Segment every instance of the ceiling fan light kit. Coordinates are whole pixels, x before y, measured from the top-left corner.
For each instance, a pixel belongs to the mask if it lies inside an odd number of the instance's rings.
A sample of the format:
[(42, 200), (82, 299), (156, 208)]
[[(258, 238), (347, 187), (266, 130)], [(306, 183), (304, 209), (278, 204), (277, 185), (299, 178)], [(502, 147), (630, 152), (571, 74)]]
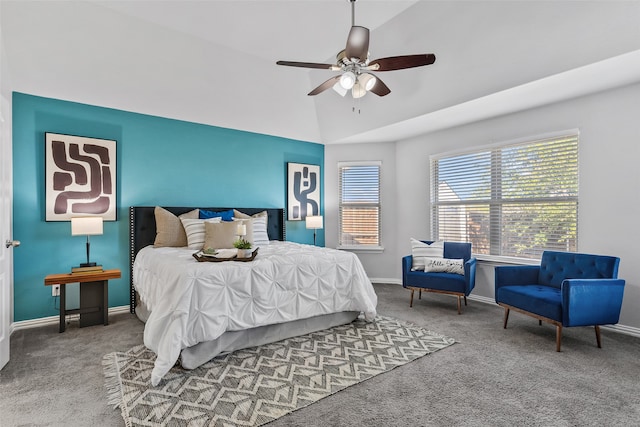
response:
[(358, 79), (360, 84), (363, 86), (366, 91), (370, 91), (374, 86), (376, 82), (376, 77), (373, 75), (369, 73), (363, 73)]
[(344, 88), (340, 85), (339, 81), (338, 83), (334, 84), (332, 88), (340, 95), (343, 97), (345, 96), (348, 91), (349, 90)]
[(356, 99), (363, 97), (366, 93), (367, 92), (365, 88), (359, 83), (358, 83), (353, 86), (352, 91), (352, 96), (355, 100)]
[(381, 58), (371, 61), (369, 59), (369, 28), (355, 25), (355, 0), (350, 0), (352, 12), (352, 24), (345, 49), (336, 54), (337, 64), (330, 64), (284, 61), (277, 61), (278, 65), (318, 69), (327, 69), (333, 71), (342, 71), (341, 75), (332, 77), (308, 93), (310, 97), (332, 88), (343, 97), (350, 90), (354, 99), (362, 98), (368, 91), (380, 96), (384, 96), (392, 92), (381, 80), (369, 72), (390, 71), (418, 67), (433, 64), (436, 58), (434, 54), (427, 54), (409, 55)]
[(351, 89), (354, 85), (356, 81), (356, 77), (354, 73), (350, 71), (348, 71), (341, 75), (340, 80), (339, 82), (342, 87), (343, 88), (347, 90)]

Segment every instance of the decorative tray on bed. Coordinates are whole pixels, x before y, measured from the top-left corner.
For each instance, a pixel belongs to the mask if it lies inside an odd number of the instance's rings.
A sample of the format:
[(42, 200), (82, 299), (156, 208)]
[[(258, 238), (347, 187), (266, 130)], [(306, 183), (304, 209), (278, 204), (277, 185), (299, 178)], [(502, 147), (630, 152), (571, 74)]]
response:
[(229, 257), (222, 257), (218, 254), (209, 254), (199, 251), (193, 254), (193, 257), (199, 262), (220, 262), (229, 261), (248, 262), (254, 260), (258, 252), (258, 247), (252, 252), (250, 257), (242, 258), (238, 258), (236, 254)]

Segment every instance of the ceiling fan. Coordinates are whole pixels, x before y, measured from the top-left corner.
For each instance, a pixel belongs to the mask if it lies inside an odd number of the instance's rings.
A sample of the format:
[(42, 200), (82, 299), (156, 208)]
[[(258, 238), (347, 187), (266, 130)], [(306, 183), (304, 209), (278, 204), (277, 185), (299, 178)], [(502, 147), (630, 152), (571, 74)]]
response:
[(433, 64), (436, 58), (434, 54), (420, 54), (389, 57), (369, 60), (369, 28), (355, 25), (355, 0), (348, 0), (351, 2), (352, 22), (345, 49), (337, 53), (337, 64), (331, 64), (285, 61), (276, 61), (278, 65), (317, 69), (327, 69), (333, 71), (340, 71), (341, 74), (330, 78), (308, 93), (310, 97), (331, 88), (343, 96), (350, 90), (354, 98), (360, 98), (370, 91), (379, 96), (385, 96), (392, 91), (377, 77), (370, 72), (398, 70), (423, 66)]

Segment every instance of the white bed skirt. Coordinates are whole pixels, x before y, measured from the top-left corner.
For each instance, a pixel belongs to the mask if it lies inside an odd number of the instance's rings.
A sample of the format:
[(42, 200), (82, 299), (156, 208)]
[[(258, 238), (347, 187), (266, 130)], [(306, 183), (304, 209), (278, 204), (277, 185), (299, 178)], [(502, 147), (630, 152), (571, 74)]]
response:
[(183, 350), (180, 357), (181, 365), (186, 369), (194, 369), (218, 355), (225, 354), (242, 349), (266, 344), (297, 336), (303, 335), (352, 322), (357, 318), (360, 312), (342, 312), (333, 314), (324, 315), (306, 319), (302, 319), (280, 324), (262, 326), (242, 331), (235, 331), (227, 332), (215, 340), (201, 343)]

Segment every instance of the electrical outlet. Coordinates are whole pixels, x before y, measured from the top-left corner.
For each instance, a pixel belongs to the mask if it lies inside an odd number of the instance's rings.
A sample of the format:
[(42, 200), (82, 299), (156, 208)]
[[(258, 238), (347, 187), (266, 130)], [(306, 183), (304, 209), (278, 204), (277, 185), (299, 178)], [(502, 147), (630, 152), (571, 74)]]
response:
[(60, 295), (60, 285), (52, 285), (52, 296), (55, 297)]

